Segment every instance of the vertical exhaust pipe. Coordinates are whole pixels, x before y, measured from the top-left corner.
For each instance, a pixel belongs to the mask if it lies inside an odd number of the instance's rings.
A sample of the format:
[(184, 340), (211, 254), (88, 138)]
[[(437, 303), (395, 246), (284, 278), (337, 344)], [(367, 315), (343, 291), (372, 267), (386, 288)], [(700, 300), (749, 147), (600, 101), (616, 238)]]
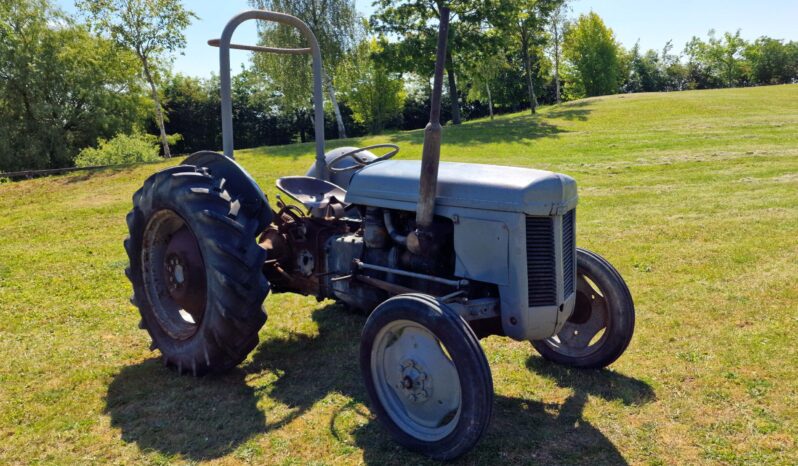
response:
[(407, 245), (409, 250), (416, 254), (421, 254), (428, 250), (426, 243), (432, 240), (430, 229), (434, 216), (435, 201), (437, 192), (437, 184), (440, 155), (442, 129), (440, 121), (442, 86), (447, 44), (450, 10), (443, 6), (440, 10), (440, 19), (436, 61), (432, 94), (430, 120), (425, 129), (420, 178), (419, 193), (416, 215), (416, 231), (409, 235)]

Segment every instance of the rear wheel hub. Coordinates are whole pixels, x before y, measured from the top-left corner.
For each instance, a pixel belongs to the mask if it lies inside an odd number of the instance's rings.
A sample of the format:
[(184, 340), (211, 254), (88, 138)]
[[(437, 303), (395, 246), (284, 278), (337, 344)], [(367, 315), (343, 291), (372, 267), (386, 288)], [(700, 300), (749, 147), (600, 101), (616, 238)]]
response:
[(142, 264), (144, 271), (147, 296), (153, 307), (154, 313), (162, 329), (175, 339), (187, 339), (195, 334), (205, 313), (206, 295), (206, 281), (205, 266), (197, 239), (183, 219), (172, 210), (162, 210), (153, 215), (145, 231)]
[(191, 315), (195, 323), (199, 323), (204, 314), (205, 300), (205, 295), (204, 291), (206, 282), (205, 269), (197, 241), (187, 226), (182, 226), (170, 239), (167, 246), (164, 261), (164, 275), (170, 297), (184, 310)]

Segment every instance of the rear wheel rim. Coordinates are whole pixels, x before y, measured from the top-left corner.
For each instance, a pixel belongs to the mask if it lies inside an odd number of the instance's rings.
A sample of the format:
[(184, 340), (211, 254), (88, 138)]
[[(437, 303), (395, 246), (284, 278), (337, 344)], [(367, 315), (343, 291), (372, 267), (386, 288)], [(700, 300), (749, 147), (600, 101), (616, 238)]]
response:
[(155, 213), (148, 223), (143, 236), (142, 263), (145, 290), (158, 324), (172, 339), (180, 340), (190, 339), (197, 331), (205, 314), (206, 284), (205, 266), (196, 237), (186, 222), (178, 214), (171, 210), (164, 209)]
[(407, 320), (395, 320), (383, 327), (376, 336), (371, 359), (371, 373), (379, 400), (390, 418), (401, 430), (419, 440), (430, 442), (441, 440), (455, 430), (462, 411), (462, 393), (457, 368), (440, 340), (429, 329), (418, 323)]
[(576, 301), (574, 310), (557, 335), (544, 340), (547, 346), (559, 354), (575, 358), (583, 358), (592, 354), (599, 350), (608, 337), (608, 331), (611, 324), (611, 318), (606, 294), (588, 274), (579, 273), (577, 278)]

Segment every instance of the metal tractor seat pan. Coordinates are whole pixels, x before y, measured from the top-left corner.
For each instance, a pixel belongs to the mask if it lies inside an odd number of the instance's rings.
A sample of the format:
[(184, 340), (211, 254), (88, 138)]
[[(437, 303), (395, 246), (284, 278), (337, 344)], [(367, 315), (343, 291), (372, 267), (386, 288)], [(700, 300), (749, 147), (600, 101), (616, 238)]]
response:
[(342, 188), (328, 181), (316, 178), (305, 176), (290, 176), (279, 178), (276, 182), (277, 188), (312, 211), (314, 210), (325, 211), (329, 207), (338, 205), (347, 208), (350, 204), (344, 202), (346, 191)]

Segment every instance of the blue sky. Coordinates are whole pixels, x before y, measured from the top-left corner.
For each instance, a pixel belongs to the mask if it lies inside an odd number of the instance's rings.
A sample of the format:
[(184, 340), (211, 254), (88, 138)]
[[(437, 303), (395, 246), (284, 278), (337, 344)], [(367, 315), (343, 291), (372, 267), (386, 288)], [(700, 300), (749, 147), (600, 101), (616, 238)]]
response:
[[(626, 47), (630, 49), (638, 39), (644, 49), (653, 48), (659, 50), (671, 38), (674, 42), (674, 51), (681, 51), (688, 40), (695, 35), (705, 37), (708, 31), (713, 28), (720, 32), (741, 29), (743, 37), (750, 40), (763, 35), (790, 40), (798, 40), (798, 0), (656, 0), (573, 0), (572, 7), (574, 16), (593, 10), (600, 15), (615, 32), (617, 39)], [(183, 55), (175, 58), (174, 67), (177, 72), (189, 75), (207, 77), (213, 72), (218, 72), (218, 51), (206, 45), (208, 39), (218, 37), (228, 19), (238, 12), (248, 8), (247, 0), (183, 0), (200, 17), (186, 32), (188, 45)], [(240, 26), (234, 41), (242, 43), (255, 43), (255, 24), (250, 22)], [(248, 61), (248, 53), (234, 51), (231, 58), (234, 72)], [(355, 0), (360, 12), (368, 16), (373, 10), (371, 4), (373, 0)], [(74, 11), (73, 0), (55, 0), (66, 11)]]

